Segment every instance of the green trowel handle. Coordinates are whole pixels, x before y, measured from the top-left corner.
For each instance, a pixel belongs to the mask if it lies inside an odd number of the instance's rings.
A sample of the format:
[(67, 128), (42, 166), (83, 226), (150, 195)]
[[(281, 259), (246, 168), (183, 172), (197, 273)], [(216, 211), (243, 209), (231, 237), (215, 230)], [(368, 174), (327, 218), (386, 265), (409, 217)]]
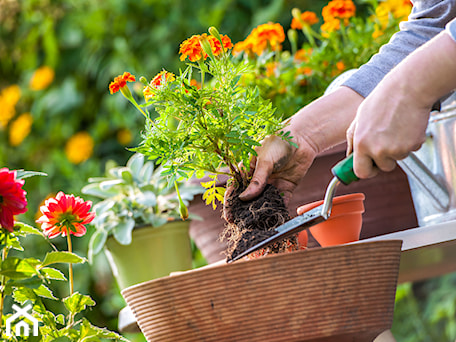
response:
[(353, 182), (359, 180), (359, 179), (355, 174), (353, 168), (353, 154), (350, 154), (350, 155), (341, 161), (336, 164), (331, 170), (333, 175), (339, 179), (344, 185), (348, 185)]

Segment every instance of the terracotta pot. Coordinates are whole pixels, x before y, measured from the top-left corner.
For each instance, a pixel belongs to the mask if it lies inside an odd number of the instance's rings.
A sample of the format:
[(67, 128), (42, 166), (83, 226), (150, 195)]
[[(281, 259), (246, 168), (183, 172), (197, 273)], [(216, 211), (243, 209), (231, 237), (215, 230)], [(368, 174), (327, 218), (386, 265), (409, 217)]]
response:
[(224, 341), (274, 342), (285, 341), (293, 342), (316, 341), (360, 342), (371, 341), (382, 332), (391, 328), (394, 310), (394, 304), (402, 241), (398, 240), (360, 243), (271, 255), (263, 258), (226, 264), (221, 262), (214, 266), (197, 269), (139, 284), (123, 290), (122, 294), (131, 308), (147, 341), (213, 342)]
[[(361, 193), (355, 193), (340, 196), (336, 196), (333, 200), (333, 204), (330, 217), (325, 221), (312, 227), (309, 229), (312, 235), (322, 247), (332, 246), (352, 242), (359, 240), (362, 224), (362, 215), (364, 212), (364, 203), (365, 195)], [(303, 206), (298, 209), (298, 215), (306, 212), (322, 204), (324, 200), (320, 200)], [(299, 233), (304, 235), (304, 232)]]

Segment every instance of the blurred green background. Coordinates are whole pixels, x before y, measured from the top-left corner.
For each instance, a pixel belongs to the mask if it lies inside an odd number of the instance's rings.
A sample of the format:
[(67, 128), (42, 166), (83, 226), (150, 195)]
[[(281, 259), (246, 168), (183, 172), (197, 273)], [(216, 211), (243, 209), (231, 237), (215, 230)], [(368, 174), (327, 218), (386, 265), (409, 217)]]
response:
[[(292, 7), (319, 12), (328, 1), (316, 0), (289, 1), (281, 0), (142, 0), (0, 0), (0, 91), (15, 85), (19, 86), (21, 95), (12, 112), (5, 109), (6, 94), (0, 93), (0, 167), (41, 171), (47, 172), (48, 177), (35, 177), (27, 180), (25, 188), (28, 193), (29, 211), (22, 220), (32, 224), (41, 201), (60, 190), (77, 195), (90, 177), (103, 175), (106, 161), (113, 159), (122, 166), (131, 154), (127, 149), (140, 143), (140, 133), (144, 124), (142, 116), (121, 96), (110, 96), (108, 89), (109, 82), (116, 76), (126, 71), (151, 78), (163, 68), (176, 71), (184, 66), (178, 57), (179, 44), (191, 35), (206, 32), (209, 26), (216, 26), (221, 33), (229, 35), (234, 43), (243, 40), (255, 26), (270, 21), (281, 23), (285, 30), (290, 27)], [(456, 295), (454, 274), (427, 282), (401, 286), (398, 292), (394, 332), (398, 341), (447, 341), (456, 337), (455, 309)], [(78, 265), (75, 270), (76, 288), (82, 293), (89, 293), (99, 303), (89, 314), (93, 324), (117, 330), (117, 313), (125, 305), (105, 260), (99, 256), (93, 265)], [(41, 90), (32, 90), (29, 85), (33, 72), (41, 66), (49, 66), (55, 73), (52, 83)], [(32, 238), (25, 243), (27, 251), (36, 256), (49, 248), (40, 241)], [(32, 123), (29, 133), (13, 123), (24, 113), (30, 113)], [(88, 236), (76, 240), (75, 253), (86, 256)], [(128, 335), (133, 340), (142, 341), (141, 335)], [(361, 10), (365, 1), (355, 1)], [(12, 136), (21, 136), (19, 144)], [(195, 262), (201, 265), (205, 261), (199, 258)], [(49, 306), (58, 305), (49, 301)]]

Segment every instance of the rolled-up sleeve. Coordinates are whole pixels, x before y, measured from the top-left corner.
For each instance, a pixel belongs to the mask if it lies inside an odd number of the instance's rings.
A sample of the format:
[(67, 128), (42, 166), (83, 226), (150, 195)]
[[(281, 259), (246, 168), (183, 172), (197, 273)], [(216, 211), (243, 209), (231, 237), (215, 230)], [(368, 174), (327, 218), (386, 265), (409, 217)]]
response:
[(449, 23), (447, 24), (446, 29), (450, 36), (456, 41), (456, 19), (454, 19)]
[(450, 26), (449, 22), (456, 17), (456, 0), (417, 0), (412, 2), (414, 6), (408, 20), (400, 24), (400, 31), (393, 35), (389, 42), (382, 47), (367, 63), (362, 66), (349, 78), (342, 85), (349, 87), (364, 97), (368, 95), (391, 69), (404, 59), (407, 55), (442, 31), (446, 28), (451, 32), (453, 38), (455, 38), (455, 24), (453, 20)]

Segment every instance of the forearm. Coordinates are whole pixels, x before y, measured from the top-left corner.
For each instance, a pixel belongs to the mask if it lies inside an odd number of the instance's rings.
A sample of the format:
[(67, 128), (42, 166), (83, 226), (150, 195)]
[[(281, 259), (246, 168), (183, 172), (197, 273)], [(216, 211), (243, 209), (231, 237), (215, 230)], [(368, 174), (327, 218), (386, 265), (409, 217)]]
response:
[(392, 73), (385, 78), (385, 83), (395, 90), (399, 96), (409, 97), (415, 101), (423, 108), (430, 108), (438, 99), (447, 94), (456, 88), (456, 41), (452, 38), (448, 32), (443, 32), (434, 39), (423, 46), (410, 55), (399, 65), (395, 68), (394, 73)]
[(306, 144), (311, 146), (317, 154), (335, 145), (345, 141), (347, 129), (354, 118), (358, 107), (364, 98), (356, 92), (349, 88), (342, 86), (331, 93), (320, 98), (314, 101), (297, 112), (289, 121), (288, 129), (298, 145)]

